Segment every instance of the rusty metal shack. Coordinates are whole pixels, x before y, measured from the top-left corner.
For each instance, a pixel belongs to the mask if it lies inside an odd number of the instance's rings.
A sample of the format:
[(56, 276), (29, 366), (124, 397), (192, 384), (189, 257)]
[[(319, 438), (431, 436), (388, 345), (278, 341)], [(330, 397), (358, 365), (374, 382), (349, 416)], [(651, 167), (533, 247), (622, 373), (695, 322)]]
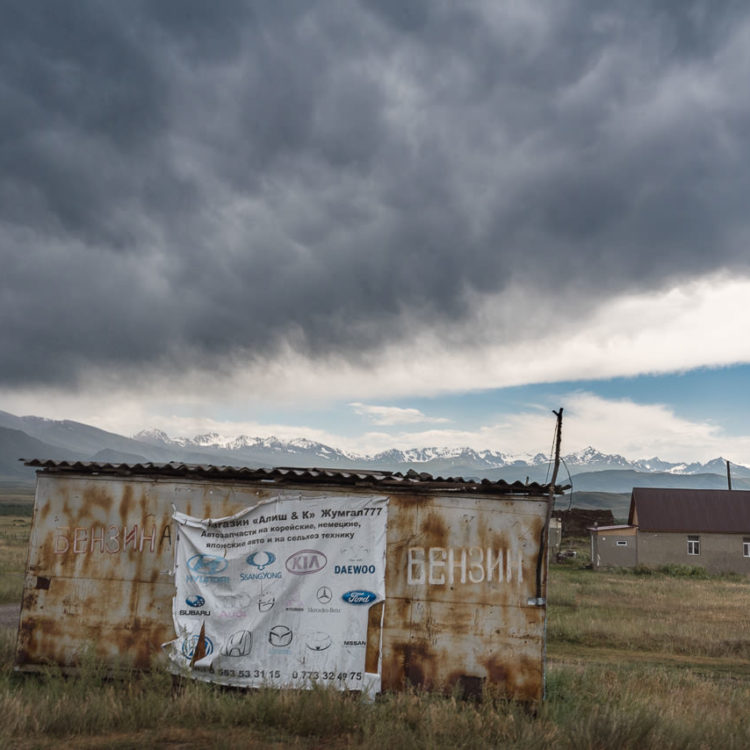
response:
[(256, 469), (177, 464), (117, 464), (34, 460), (25, 463), (38, 468), (35, 503), (16, 654), (16, 669), (31, 670), (48, 663), (74, 667), (84, 650), (93, 647), (98, 656), (113, 663), (126, 659), (137, 667), (148, 667), (164, 643), (175, 636), (172, 617), (173, 509), (202, 518), (227, 517), (264, 499), (292, 494), (302, 500), (325, 493), (355, 496), (374, 491), (389, 497), (386, 539), (386, 600), (381, 633), (381, 604), (371, 607), (366, 656), (369, 671), (380, 669), (383, 690), (399, 690), (410, 684), (436, 690), (457, 685), (473, 693), (489, 682), (518, 700), (537, 701), (543, 697), (544, 680), (547, 556), (541, 548), (549, 486), (434, 477), (426, 474), (322, 469)]

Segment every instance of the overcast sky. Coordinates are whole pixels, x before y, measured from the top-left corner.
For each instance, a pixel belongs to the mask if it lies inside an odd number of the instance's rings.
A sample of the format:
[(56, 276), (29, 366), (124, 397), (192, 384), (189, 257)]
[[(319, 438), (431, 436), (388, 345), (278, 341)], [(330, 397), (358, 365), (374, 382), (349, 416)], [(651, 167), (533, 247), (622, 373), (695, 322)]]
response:
[[(719, 453), (750, 464), (748, 399), (736, 384), (747, 376), (750, 285), (750, 6), (741, 2), (449, 2), (408, 0), (389, 2), (11, 2), (2, 3), (0, 36), (0, 407), (14, 413), (76, 419), (126, 433), (155, 425), (179, 434), (208, 430), (315, 436), (349, 448), (461, 443), (507, 451), (546, 450), (553, 426), (550, 408), (569, 405), (572, 450), (590, 444), (638, 457), (656, 448), (663, 457), (708, 458)], [(702, 384), (687, 399), (669, 377)], [(717, 389), (742, 403), (715, 403)]]

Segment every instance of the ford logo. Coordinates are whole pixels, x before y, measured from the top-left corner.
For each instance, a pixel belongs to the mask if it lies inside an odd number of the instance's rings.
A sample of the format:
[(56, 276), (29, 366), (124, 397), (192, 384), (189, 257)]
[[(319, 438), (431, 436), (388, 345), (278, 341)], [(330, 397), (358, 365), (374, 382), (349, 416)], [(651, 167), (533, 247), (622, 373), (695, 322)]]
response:
[(347, 592), (342, 595), (342, 599), (349, 604), (362, 605), (369, 604), (377, 599), (377, 594), (364, 590), (356, 590)]
[(247, 564), (251, 566), (257, 567), (259, 571), (263, 571), (267, 566), (271, 565), (275, 562), (276, 557), (273, 553), (266, 551), (258, 551), (250, 554), (246, 559)]
[(319, 551), (313, 550), (301, 550), (291, 555), (285, 562), (286, 569), (291, 573), (297, 575), (304, 575), (316, 573), (322, 570), (327, 565), (327, 558), (325, 554)]
[(193, 608), (198, 608), (203, 607), (205, 603), (205, 599), (201, 596), (196, 594), (188, 596), (185, 600), (186, 606)]
[(212, 575), (216, 575), (224, 570), (228, 567), (228, 562), (225, 558), (213, 555), (205, 554), (197, 554), (190, 558), (187, 562), (188, 567), (196, 573)]

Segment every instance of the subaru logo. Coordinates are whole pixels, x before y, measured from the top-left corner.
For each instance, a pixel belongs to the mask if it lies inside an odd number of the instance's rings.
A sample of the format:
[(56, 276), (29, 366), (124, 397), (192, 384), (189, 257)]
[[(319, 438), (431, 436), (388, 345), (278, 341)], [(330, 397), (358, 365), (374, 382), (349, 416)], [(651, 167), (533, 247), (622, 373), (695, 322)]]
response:
[(200, 574), (215, 575), (225, 570), (228, 566), (228, 561), (222, 557), (208, 554), (197, 554), (190, 558), (187, 562), (188, 567), (193, 571)]
[(327, 565), (327, 558), (325, 554), (319, 551), (313, 550), (301, 550), (291, 555), (286, 561), (285, 565), (287, 570), (291, 573), (297, 575), (304, 575), (316, 573), (322, 570)]
[(221, 653), (227, 656), (234, 657), (243, 657), (249, 655), (252, 649), (252, 633), (247, 630), (241, 630), (232, 633), (223, 645), (221, 649)]
[(377, 599), (377, 594), (364, 590), (348, 591), (342, 595), (342, 599), (349, 604), (362, 605), (369, 604)]
[(201, 596), (196, 594), (188, 596), (185, 600), (186, 605), (191, 608), (199, 608), (205, 606), (205, 599)]
[(269, 632), (269, 643), (275, 647), (286, 647), (291, 643), (293, 636), (292, 630), (283, 625), (275, 625)]
[[(200, 639), (200, 634), (195, 634), (185, 638), (182, 647), (182, 652), (186, 659), (192, 660), (197, 645)], [(205, 656), (207, 656), (213, 653), (214, 648), (212, 640), (208, 637), (204, 635), (203, 642), (204, 642)]]
[(246, 559), (247, 564), (254, 567), (257, 567), (259, 571), (263, 571), (267, 566), (271, 565), (275, 562), (276, 557), (273, 553), (266, 551), (258, 551), (250, 554)]

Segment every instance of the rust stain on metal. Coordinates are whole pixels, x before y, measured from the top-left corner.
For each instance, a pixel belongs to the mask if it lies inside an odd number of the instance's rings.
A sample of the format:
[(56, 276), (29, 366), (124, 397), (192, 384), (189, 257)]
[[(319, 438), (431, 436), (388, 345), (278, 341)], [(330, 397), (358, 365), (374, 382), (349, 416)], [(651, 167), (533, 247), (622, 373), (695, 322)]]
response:
[(381, 621), (383, 610), (384, 602), (380, 602), (370, 607), (368, 614), (367, 640), (365, 658), (365, 668), (367, 672), (376, 673), (378, 670), (378, 664), (380, 656)]
[(289, 485), (269, 486), (266, 479), (166, 476), (150, 471), (143, 476), (115, 476), (51, 472), (39, 476), (16, 659), (20, 666), (47, 663), (74, 666), (91, 643), (100, 657), (117, 662), (125, 658), (138, 667), (147, 667), (163, 643), (174, 637), (171, 610), (175, 584), (167, 572), (173, 564), (172, 506), (192, 516), (225, 517), (273, 496), (341, 493), (345, 496), (379, 491), (389, 496), (386, 553), (386, 601), (370, 608), (365, 658), (367, 671), (376, 671), (380, 662), (383, 690), (398, 690), (409, 684), (436, 690), (458, 687), (468, 693), (479, 692), (485, 683), (496, 685), (513, 697), (534, 702), (542, 697), (545, 607), (528, 604), (536, 595), (536, 566), (547, 498), (522, 494), (481, 494), (481, 487), (462, 494), (460, 485), (441, 495), (439, 482), (398, 487), (387, 476), (388, 488), (354, 483), (342, 472), (321, 482), (313, 470), (306, 470), (318, 486), (292, 482), (285, 470), (273, 470)]

